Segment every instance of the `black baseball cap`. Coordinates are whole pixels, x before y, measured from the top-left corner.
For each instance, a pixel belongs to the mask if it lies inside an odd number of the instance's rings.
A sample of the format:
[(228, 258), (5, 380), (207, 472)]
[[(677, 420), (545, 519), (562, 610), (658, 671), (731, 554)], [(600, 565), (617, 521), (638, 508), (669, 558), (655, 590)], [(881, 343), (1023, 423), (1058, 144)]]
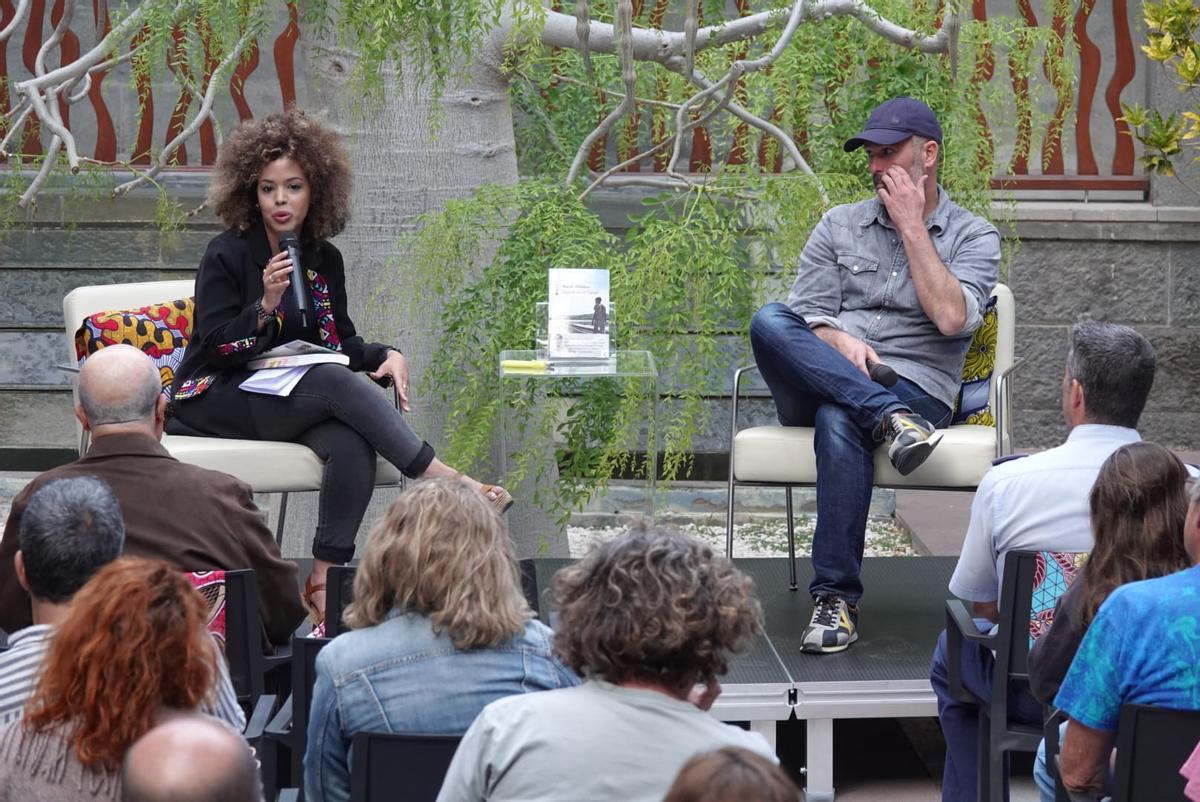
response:
[(942, 130), (934, 112), (922, 101), (909, 97), (897, 97), (884, 102), (873, 110), (864, 129), (844, 143), (844, 151), (850, 152), (866, 144), (890, 145), (899, 143), (915, 134), (941, 143)]

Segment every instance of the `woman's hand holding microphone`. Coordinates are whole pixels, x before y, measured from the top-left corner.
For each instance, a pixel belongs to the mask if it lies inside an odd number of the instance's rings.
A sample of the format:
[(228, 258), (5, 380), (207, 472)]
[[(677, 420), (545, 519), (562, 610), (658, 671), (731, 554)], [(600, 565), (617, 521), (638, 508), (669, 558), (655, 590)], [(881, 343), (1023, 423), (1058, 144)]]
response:
[[(261, 301), (262, 312), (269, 316), (273, 314), (290, 284), (290, 275), (292, 271), (292, 262), (285, 250), (269, 258), (263, 273), (263, 295)], [(259, 319), (259, 330), (264, 327), (266, 320)]]

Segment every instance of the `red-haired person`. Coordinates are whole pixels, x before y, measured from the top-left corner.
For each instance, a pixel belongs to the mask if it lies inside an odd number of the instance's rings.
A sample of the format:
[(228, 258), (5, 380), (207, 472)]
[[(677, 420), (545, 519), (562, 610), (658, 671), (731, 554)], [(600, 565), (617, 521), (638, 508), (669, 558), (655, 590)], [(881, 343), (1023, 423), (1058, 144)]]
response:
[(119, 799), (121, 762), (128, 748), (146, 732), (175, 713), (195, 711), (214, 699), (220, 657), (206, 628), (207, 610), (204, 600), (183, 574), (165, 562), (124, 557), (104, 567), (74, 596), (75, 613), (58, 628), (46, 657), (42, 676), (22, 718), (0, 730), (0, 802), (68, 802)]

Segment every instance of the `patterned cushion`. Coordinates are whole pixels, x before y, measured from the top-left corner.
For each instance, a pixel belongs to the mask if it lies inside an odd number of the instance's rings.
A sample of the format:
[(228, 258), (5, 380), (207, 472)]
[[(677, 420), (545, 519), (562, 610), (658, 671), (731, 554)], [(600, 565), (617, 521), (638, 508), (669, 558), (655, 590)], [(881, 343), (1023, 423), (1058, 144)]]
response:
[(1077, 577), (1080, 569), (1087, 556), (1087, 552), (1052, 552), (1045, 551), (1037, 553), (1030, 611), (1030, 647), (1053, 623), (1055, 604), (1071, 585)]
[(995, 427), (996, 423), (989, 402), (989, 388), (995, 364), (998, 326), (998, 315), (996, 309), (996, 297), (991, 297), (985, 307), (982, 324), (975, 332), (964, 361), (962, 383), (956, 403), (956, 409), (951, 424), (975, 424)]
[(225, 572), (221, 570), (186, 572), (185, 576), (201, 594), (205, 601), (208, 609), (207, 629), (219, 642), (223, 648), (226, 641), (226, 593)]
[(188, 297), (136, 309), (97, 312), (86, 317), (75, 335), (76, 356), (80, 367), (88, 356), (109, 345), (128, 344), (138, 348), (152, 358), (159, 370), (164, 392), (168, 390), (182, 361), (194, 325), (194, 298)]

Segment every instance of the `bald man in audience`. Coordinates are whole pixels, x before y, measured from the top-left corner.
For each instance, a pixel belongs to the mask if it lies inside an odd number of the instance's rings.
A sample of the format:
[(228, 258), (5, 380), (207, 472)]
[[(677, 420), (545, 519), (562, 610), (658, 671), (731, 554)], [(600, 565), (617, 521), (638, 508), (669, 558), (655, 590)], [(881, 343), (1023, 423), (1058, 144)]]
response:
[(265, 635), (272, 644), (286, 644), (304, 616), (294, 564), (283, 559), (247, 485), (224, 473), (199, 468), (174, 459), (160, 443), (167, 408), (157, 367), (144, 353), (128, 345), (112, 345), (89, 356), (80, 372), (76, 416), (93, 441), (85, 457), (39, 475), (15, 497), (0, 545), (0, 627), (10, 633), (32, 624), (29, 595), (17, 580), (13, 566), (22, 515), (30, 498), (42, 485), (55, 479), (79, 476), (98, 476), (111, 487), (121, 506), (125, 527), (124, 555), (162, 559), (187, 571), (249, 569), (255, 570)]
[(122, 771), (122, 802), (262, 802), (261, 786), (256, 765), (249, 746), (237, 733), (220, 722), (203, 715), (184, 715), (170, 719), (147, 732), (127, 752)]

